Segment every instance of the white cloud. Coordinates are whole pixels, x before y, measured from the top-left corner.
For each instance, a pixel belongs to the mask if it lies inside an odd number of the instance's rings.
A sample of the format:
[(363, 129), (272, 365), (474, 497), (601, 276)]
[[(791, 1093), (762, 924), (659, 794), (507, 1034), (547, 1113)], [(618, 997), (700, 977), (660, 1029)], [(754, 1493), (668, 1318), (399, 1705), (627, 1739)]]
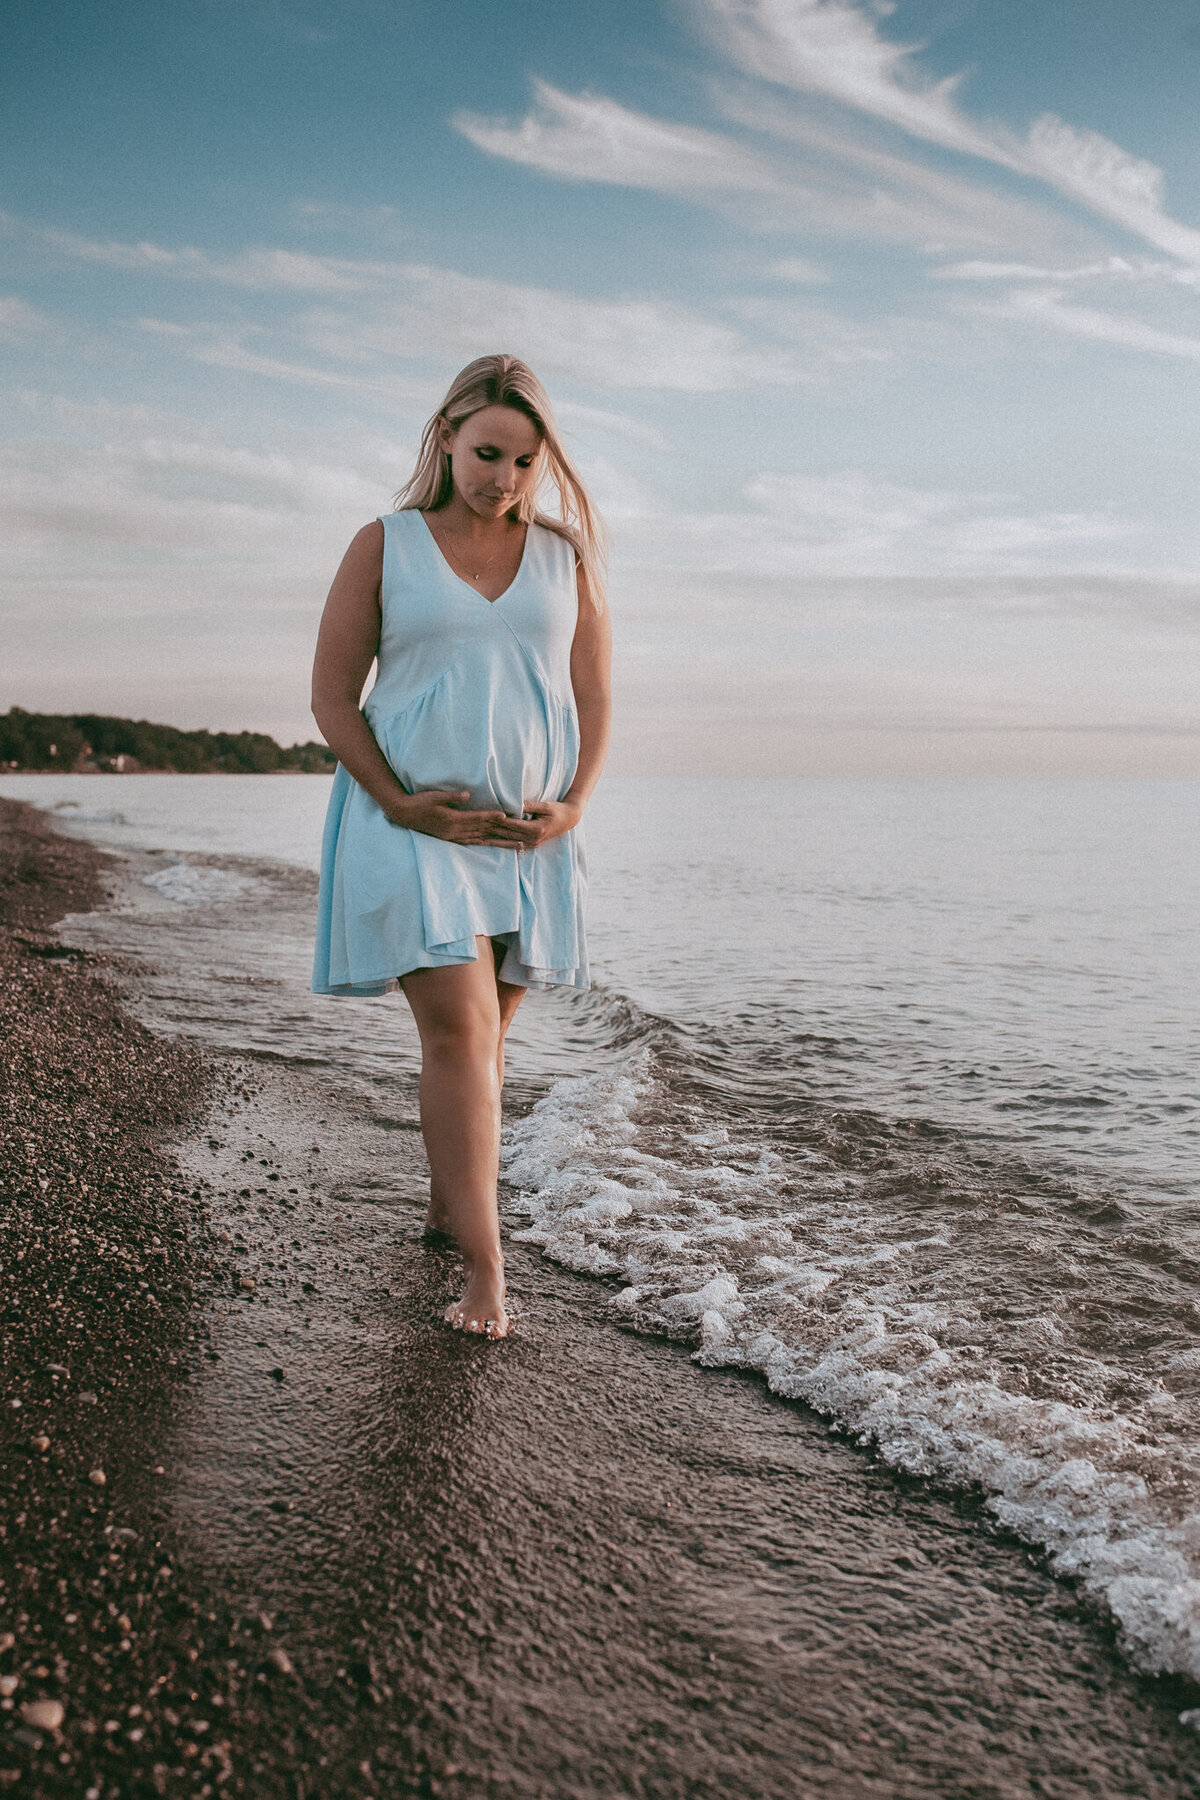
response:
[(970, 282), (1019, 281), (1058, 282), (1097, 278), (1131, 270), (1131, 265), (1119, 258), (1109, 258), (1079, 266), (1055, 269), (1026, 263), (973, 260), (947, 265), (931, 271), (932, 278)]
[[(355, 388), (391, 399), (410, 399), (425, 391), (396, 368), (401, 359), (477, 355), (489, 347), (508, 347), (537, 365), (589, 385), (704, 393), (817, 380), (833, 363), (874, 359), (878, 353), (867, 336), (829, 314), (809, 313), (804, 345), (749, 336), (733, 320), (669, 302), (633, 296), (596, 300), (560, 290), (487, 279), (429, 265), (312, 258), (262, 246), (215, 258), (188, 247), (98, 242), (62, 233), (34, 234), (75, 255), (137, 276), (145, 273), (236, 288), (318, 294), (328, 302), (323, 308), (272, 318), (269, 325), (181, 323), (148, 316), (135, 321), (141, 329), (176, 343), (194, 361), (310, 386)], [(340, 310), (335, 302), (354, 295), (353, 310)]]
[(663, 455), (678, 455), (678, 446), (663, 432), (647, 420), (629, 414), (581, 404), (568, 400), (558, 404), (555, 409), (560, 424), (569, 437), (575, 429), (616, 437)]
[(1029, 508), (1016, 496), (919, 487), (877, 479), (857, 470), (824, 475), (763, 474), (744, 489), (745, 509), (690, 515), (635, 509), (614, 522), (614, 539), (621, 555), (640, 567), (686, 568), (753, 581), (823, 577), (1032, 575), (1051, 566), (1111, 567), (1115, 550), (1135, 551), (1140, 533), (1136, 524), (1103, 513)]
[[(692, 18), (733, 67), (756, 83), (822, 97), (920, 140), (1036, 180), (1192, 267), (1200, 267), (1200, 233), (1166, 213), (1161, 171), (1093, 131), (1079, 130), (1048, 113), (1032, 126), (1025, 141), (1009, 130), (975, 124), (957, 103), (960, 76), (933, 81), (913, 58), (917, 46), (897, 44), (882, 36), (876, 21), (895, 10), (884, 0), (869, 9), (846, 0), (688, 0)], [(453, 122), (481, 149), (565, 178), (607, 182), (726, 201), (733, 195), (772, 198), (775, 224), (806, 219), (830, 225), (830, 195), (807, 167), (769, 158), (731, 137), (638, 114), (601, 95), (572, 96), (539, 81), (533, 110), (516, 126), (459, 113)], [(825, 151), (827, 170), (874, 161), (883, 184), (841, 196), (841, 228), (868, 235), (916, 238), (944, 248), (951, 242), (1019, 245), (1038, 209), (848, 141), (818, 143), (820, 130), (805, 112), (764, 106), (760, 85), (750, 105), (727, 95), (726, 106), (749, 129)], [(752, 207), (748, 222), (766, 222)]]
[(1192, 362), (1200, 362), (1200, 337), (1162, 329), (1139, 318), (1110, 313), (1070, 303), (1051, 289), (1014, 289), (1003, 301), (975, 309), (983, 316), (1010, 319), (1045, 327), (1088, 341), (1106, 343), (1173, 357)]
[[(923, 140), (1011, 166), (1011, 156), (963, 115), (954, 98), (961, 75), (933, 82), (912, 59), (915, 46), (896, 45), (880, 36), (868, 11), (842, 0), (692, 0), (691, 11), (699, 26), (736, 68), (762, 81), (828, 97), (898, 127)], [(895, 9), (882, 3), (872, 9), (877, 17)]]
[[(391, 357), (401, 345), (406, 355), (472, 356), (489, 347), (508, 348), (538, 367), (589, 385), (711, 393), (764, 385), (791, 384), (813, 379), (828, 363), (821, 344), (803, 350), (753, 339), (725, 320), (668, 302), (639, 299), (592, 300), (565, 292), (468, 276), (452, 270), (408, 265), (387, 301), (345, 313), (329, 311), (305, 316), (296, 326), (311, 350), (346, 361)], [(837, 320), (839, 338), (847, 335)]]
[(133, 322), (139, 329), (177, 344), (188, 358), (202, 365), (253, 374), (303, 386), (354, 390), (405, 403), (436, 405), (436, 396), (428, 383), (408, 379), (395, 373), (368, 377), (320, 367), (255, 350), (247, 340), (268, 335), (273, 343), (287, 337), (287, 327), (279, 324), (268, 333), (263, 328), (250, 325), (236, 327), (198, 322), (185, 325), (144, 316)]
[(806, 258), (790, 256), (776, 260), (764, 271), (769, 277), (802, 285), (819, 285), (827, 283), (831, 278), (828, 270)]
[(1076, 129), (1049, 113), (1034, 123), (1024, 144), (1008, 131), (978, 127), (955, 101), (961, 76), (933, 82), (912, 59), (916, 46), (897, 45), (881, 36), (873, 19), (895, 11), (889, 3), (868, 9), (845, 0), (691, 0), (694, 17), (736, 67), (762, 81), (828, 97), (917, 138), (1042, 180), (1077, 202), (1186, 263), (1200, 264), (1200, 232), (1171, 218), (1166, 211), (1162, 171), (1094, 131)]
[(777, 192), (781, 184), (771, 163), (720, 134), (664, 121), (630, 110), (610, 98), (584, 94), (573, 97), (543, 81), (534, 81), (535, 108), (515, 127), (468, 112), (457, 112), (451, 123), (484, 152), (537, 168), (555, 176), (686, 194)]
[[(759, 89), (749, 98), (727, 90), (715, 96), (731, 124), (773, 140), (770, 156), (748, 148), (729, 135), (688, 127), (632, 111), (603, 96), (571, 96), (537, 81), (534, 109), (516, 126), (459, 113), (452, 122), (482, 150), (561, 178), (602, 182), (699, 200), (733, 214), (742, 225), (758, 230), (815, 229), (832, 236), (915, 243), (944, 252), (951, 248), (1019, 248), (1045, 253), (1063, 242), (1064, 222), (1030, 200), (1014, 198), (865, 143), (768, 99)], [(796, 280), (821, 278), (804, 258), (790, 258)]]
[[(391, 473), (362, 466), (324, 463), (291, 454), (226, 443), (214, 435), (166, 436), (133, 411), (95, 422), (109, 427), (105, 439), (68, 443), (54, 437), (11, 444), (0, 451), (0, 517), (10, 549), (9, 573), (36, 581), (77, 581), (82, 571), (97, 578), (118, 568), (138, 571), (132, 592), (141, 592), (147, 576), (143, 553), (152, 552), (151, 584), (159, 589), (202, 551), (213, 582), (213, 605), (237, 601), (237, 585), (221, 594), (232, 561), (251, 577), (304, 567), (315, 547), (344, 530), (343, 520), (360, 520), (377, 511)], [(64, 490), (63, 466), (72, 472)]]
[(0, 336), (20, 339), (39, 334), (48, 328), (51, 322), (45, 314), (17, 295), (2, 295), (0, 299)]
[(1165, 212), (1163, 176), (1155, 165), (1135, 157), (1096, 132), (1075, 129), (1049, 113), (1037, 121), (1030, 130), (1027, 151), (1028, 166), (1055, 187), (1158, 248), (1192, 265), (1200, 265), (1200, 232), (1176, 221)]
[(0, 222), (23, 235), (30, 236), (47, 249), (76, 261), (136, 274), (219, 284), (250, 290), (333, 294), (354, 292), (387, 278), (389, 265), (316, 256), (278, 248), (252, 245), (232, 255), (216, 255), (192, 246), (166, 247), (147, 241), (137, 243), (95, 239), (56, 229), (25, 226), (6, 215), (0, 215)]

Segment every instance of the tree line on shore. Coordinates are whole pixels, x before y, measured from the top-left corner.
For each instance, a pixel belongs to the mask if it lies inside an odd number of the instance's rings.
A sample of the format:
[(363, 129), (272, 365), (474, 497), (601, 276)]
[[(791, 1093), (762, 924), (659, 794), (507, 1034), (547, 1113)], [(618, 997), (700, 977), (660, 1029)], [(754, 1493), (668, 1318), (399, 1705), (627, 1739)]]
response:
[(332, 772), (337, 760), (325, 744), (310, 742), (284, 747), (265, 734), (246, 731), (233, 733), (183, 730), (163, 724), (98, 715), (52, 715), (31, 713), (15, 706), (0, 716), (0, 769), (75, 772), (135, 772), (142, 770), (184, 773), (269, 773), (277, 771)]

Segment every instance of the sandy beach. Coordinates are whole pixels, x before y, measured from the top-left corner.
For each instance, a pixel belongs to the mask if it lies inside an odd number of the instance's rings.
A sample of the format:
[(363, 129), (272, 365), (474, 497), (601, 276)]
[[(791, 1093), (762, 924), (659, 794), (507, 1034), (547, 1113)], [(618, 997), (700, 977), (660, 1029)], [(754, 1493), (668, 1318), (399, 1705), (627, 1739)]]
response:
[(328, 1077), (154, 1037), (129, 1011), (138, 975), (58, 942), (54, 921), (99, 904), (114, 873), (92, 847), (56, 836), (32, 809), (4, 801), (0, 862), (6, 1091), (0, 1183), (5, 1304), (0, 1782), (19, 1795), (144, 1795), (565, 1797), (1179, 1795), (1198, 1792), (1196, 1737), (1176, 1716), (1196, 1702), (1191, 1685), (1132, 1673), (1105, 1617), (1020, 1544), (997, 1533), (979, 1505), (905, 1478), (741, 1373), (696, 1370), (685, 1345), (634, 1335), (613, 1321), (610, 1284), (564, 1273), (521, 1242), (508, 1246), (522, 1329), (504, 1346), (465, 1341), (438, 1322), (455, 1269), (420, 1240), (424, 1166), (411, 1091), (373, 1115)]

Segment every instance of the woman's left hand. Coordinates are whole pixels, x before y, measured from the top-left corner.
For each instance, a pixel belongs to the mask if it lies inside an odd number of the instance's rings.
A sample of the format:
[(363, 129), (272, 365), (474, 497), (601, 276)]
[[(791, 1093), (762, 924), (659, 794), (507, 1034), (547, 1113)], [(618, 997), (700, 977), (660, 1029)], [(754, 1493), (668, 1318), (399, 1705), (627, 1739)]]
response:
[(508, 817), (494, 821), (488, 830), (485, 841), (512, 845), (519, 849), (533, 848), (568, 832), (578, 824), (582, 814), (582, 807), (568, 800), (526, 802), (525, 817), (520, 819)]

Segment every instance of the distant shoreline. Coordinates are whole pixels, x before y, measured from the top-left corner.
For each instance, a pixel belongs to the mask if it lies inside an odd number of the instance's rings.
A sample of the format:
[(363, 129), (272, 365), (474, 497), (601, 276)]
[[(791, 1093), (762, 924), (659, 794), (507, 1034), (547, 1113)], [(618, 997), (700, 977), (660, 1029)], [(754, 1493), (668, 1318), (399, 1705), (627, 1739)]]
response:
[(289, 772), (331, 774), (337, 761), (325, 743), (312, 740), (283, 747), (264, 732), (187, 730), (153, 721), (87, 713), (67, 715), (36, 714), (15, 706), (0, 717), (0, 774), (265, 773)]

